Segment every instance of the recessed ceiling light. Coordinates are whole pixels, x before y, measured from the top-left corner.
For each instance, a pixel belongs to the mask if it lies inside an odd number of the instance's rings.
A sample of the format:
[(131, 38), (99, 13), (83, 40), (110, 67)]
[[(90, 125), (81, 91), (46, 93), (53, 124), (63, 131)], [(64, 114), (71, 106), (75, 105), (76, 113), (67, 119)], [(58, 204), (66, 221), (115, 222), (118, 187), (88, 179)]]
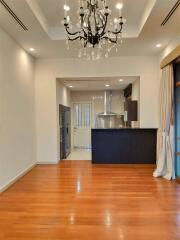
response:
[(121, 9), (123, 8), (123, 4), (121, 3), (117, 3), (116, 6), (116, 8), (120, 10)]
[(33, 48), (28, 49), (32, 52), (34, 52), (36, 50)]
[(123, 82), (124, 80), (123, 79), (119, 79), (119, 82)]
[(110, 87), (110, 85), (108, 84), (106, 84), (105, 87)]
[(73, 88), (73, 86), (71, 85), (68, 87)]
[(157, 45), (156, 43), (156, 47), (159, 48), (162, 46), (159, 42)]

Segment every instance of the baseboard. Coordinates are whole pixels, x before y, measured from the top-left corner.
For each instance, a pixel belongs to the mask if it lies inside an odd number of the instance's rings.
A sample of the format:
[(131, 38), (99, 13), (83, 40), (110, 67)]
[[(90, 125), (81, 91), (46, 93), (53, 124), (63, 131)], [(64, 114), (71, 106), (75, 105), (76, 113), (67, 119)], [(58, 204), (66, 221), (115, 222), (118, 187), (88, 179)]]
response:
[(55, 165), (59, 163), (59, 161), (55, 161), (57, 162), (37, 162), (37, 165)]
[(34, 168), (37, 164), (35, 163), (33, 164), (19, 174), (6, 184), (1, 188), (0, 189), (0, 193), (4, 192), (5, 191), (10, 187), (21, 178)]

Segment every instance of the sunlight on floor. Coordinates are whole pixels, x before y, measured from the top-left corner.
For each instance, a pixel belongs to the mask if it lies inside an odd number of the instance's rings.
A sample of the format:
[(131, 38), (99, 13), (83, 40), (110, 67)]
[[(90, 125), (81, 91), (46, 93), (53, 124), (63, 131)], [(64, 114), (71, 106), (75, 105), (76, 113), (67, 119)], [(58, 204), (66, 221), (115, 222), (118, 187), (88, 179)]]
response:
[(91, 160), (91, 149), (82, 149), (74, 148), (76, 149), (72, 149), (72, 151), (69, 156), (64, 160)]

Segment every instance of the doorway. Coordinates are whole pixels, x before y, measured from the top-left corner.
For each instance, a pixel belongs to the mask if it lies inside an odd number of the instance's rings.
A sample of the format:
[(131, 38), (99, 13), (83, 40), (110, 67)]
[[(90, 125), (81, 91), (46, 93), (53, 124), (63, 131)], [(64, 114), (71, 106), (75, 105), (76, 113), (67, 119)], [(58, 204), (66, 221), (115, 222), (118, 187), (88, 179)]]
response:
[(71, 131), (70, 127), (71, 125), (70, 116), (71, 116), (70, 112), (70, 108), (62, 105), (59, 105), (59, 115), (60, 137), (60, 159), (64, 159), (67, 158), (70, 153), (71, 149)]
[(74, 148), (79, 149), (91, 149), (91, 136), (92, 118), (92, 104), (89, 102), (83, 102), (79, 103), (73, 103), (73, 144)]

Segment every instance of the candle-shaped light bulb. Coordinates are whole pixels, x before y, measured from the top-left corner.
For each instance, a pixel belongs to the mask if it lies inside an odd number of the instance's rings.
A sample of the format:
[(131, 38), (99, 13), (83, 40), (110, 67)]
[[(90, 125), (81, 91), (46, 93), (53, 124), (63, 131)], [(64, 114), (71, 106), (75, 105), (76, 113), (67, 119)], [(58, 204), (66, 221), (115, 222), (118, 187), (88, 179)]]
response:
[(80, 7), (83, 7), (83, 0), (80, 0)]
[(65, 3), (63, 9), (64, 7), (64, 16), (67, 16), (67, 13), (70, 9), (71, 8), (67, 5)]
[(114, 18), (114, 25), (116, 31), (117, 29), (118, 19), (116, 18)]
[(119, 11), (119, 15), (122, 16), (122, 12), (123, 4), (122, 3), (118, 3), (117, 2), (116, 7)]

